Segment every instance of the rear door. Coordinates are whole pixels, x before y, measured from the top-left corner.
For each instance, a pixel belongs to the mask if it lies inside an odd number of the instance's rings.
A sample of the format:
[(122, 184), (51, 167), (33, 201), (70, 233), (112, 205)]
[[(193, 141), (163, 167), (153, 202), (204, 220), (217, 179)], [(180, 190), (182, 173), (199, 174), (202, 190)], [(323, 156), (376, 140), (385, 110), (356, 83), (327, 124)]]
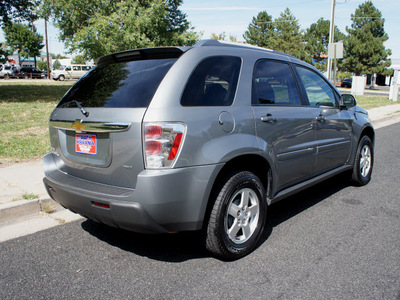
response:
[(346, 110), (340, 110), (337, 100), (337, 95), (333, 88), (328, 84), (322, 76), (313, 70), (300, 66), (296, 66), (297, 71), (310, 105), (310, 113), (314, 118), (316, 137), (318, 148), (315, 171), (317, 173), (321, 173), (333, 169), (346, 163), (350, 155), (353, 119), (350, 113)]
[(265, 151), (274, 159), (274, 165), (276, 185), (280, 189), (290, 186), (310, 176), (314, 169), (315, 162), (316, 146), (315, 135), (312, 116), (309, 113), (309, 108), (302, 103), (297, 85), (291, 68), (289, 64), (284, 62), (271, 60), (261, 60), (256, 63), (253, 78), (253, 93), (252, 100), (255, 117), (257, 135), (263, 143), (260, 143), (261, 150)]
[(142, 149), (142, 120), (149, 104), (161, 81), (176, 59), (149, 59), (100, 65), (76, 83), (65, 95), (51, 115), (50, 126), (51, 146), (58, 155), (57, 161), (59, 169), (75, 177), (105, 184), (131, 188), (135, 187), (137, 174), (144, 169)]

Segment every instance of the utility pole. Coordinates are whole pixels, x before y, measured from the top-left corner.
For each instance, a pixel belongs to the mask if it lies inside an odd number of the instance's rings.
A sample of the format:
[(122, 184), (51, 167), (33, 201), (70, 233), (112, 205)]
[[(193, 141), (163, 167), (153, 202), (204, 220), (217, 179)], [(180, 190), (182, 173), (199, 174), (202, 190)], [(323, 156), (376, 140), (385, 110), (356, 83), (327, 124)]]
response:
[[(332, 0), (331, 15), (330, 27), (329, 40), (329, 44), (332, 44), (334, 40), (334, 20), (335, 4), (335, 0)], [(333, 60), (328, 57), (327, 68), (327, 76), (330, 81), (331, 79), (332, 61)]]
[(47, 74), (49, 80), (50, 78), (50, 71), (51, 73), (50, 66), (49, 57), (48, 42), (47, 25), (47, 19), (45, 19), (45, 32), (46, 44), (46, 48), (47, 64)]

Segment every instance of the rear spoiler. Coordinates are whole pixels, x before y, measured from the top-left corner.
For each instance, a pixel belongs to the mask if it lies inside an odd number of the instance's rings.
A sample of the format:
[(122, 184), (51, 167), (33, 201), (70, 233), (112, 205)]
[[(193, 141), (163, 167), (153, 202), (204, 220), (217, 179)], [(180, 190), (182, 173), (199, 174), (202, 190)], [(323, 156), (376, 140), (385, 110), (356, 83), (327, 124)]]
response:
[(111, 54), (100, 57), (95, 60), (96, 65), (102, 65), (114, 63), (118, 62), (122, 62), (138, 60), (156, 59), (177, 58), (179, 57), (185, 52), (192, 48), (190, 47), (160, 47), (156, 48), (149, 48), (130, 50)]

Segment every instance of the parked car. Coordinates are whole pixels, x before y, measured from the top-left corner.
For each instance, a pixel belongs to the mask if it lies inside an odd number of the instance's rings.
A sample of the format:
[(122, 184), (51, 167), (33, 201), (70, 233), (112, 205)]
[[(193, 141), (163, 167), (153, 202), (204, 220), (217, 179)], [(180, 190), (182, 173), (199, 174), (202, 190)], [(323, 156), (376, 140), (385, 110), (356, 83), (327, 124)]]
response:
[(204, 40), (191, 47), (171, 47), (140, 49), (111, 54), (97, 59), (97, 67), (76, 83), (63, 97), (51, 115), (49, 128), (52, 152), (44, 157), (45, 174), (44, 183), (49, 195), (63, 206), (92, 220), (116, 227), (144, 233), (162, 233), (195, 230), (203, 230), (205, 247), (214, 255), (226, 259), (238, 259), (256, 248), (266, 224), (268, 206), (286, 197), (342, 172), (349, 172), (349, 178), (359, 186), (370, 182), (374, 159), (374, 130), (365, 110), (357, 106), (353, 95), (343, 95), (314, 67), (291, 56), (278, 52), (245, 45), (234, 45), (213, 40)]
[(58, 80), (63, 81), (66, 79), (79, 79), (83, 76), (89, 71), (93, 68), (93, 66), (87, 65), (69, 65), (58, 70), (54, 70), (51, 72), (51, 76), (54, 80)]
[(35, 79), (45, 78), (45, 73), (35, 67), (23, 66), (24, 67), (19, 67), (14, 69), (12, 75), (12, 77), (28, 79), (31, 78), (37, 78)]
[(11, 65), (3, 65), (1, 66), (0, 67), (0, 78), (4, 78), (7, 79), (11, 77), (12, 77), (13, 69), (14, 71), (15, 67)]
[(341, 87), (347, 88), (351, 88), (352, 86), (352, 78), (347, 78), (343, 79), (341, 83)]

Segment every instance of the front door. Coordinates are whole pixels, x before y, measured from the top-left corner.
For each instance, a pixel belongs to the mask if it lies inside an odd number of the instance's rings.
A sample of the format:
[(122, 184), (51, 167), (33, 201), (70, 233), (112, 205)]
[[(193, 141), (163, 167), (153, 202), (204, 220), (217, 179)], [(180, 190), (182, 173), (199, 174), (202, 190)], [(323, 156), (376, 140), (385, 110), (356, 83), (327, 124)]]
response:
[(337, 101), (337, 94), (327, 82), (319, 74), (312, 70), (304, 67), (297, 66), (296, 68), (308, 99), (310, 106), (310, 111), (314, 118), (316, 138), (318, 150), (315, 169), (315, 173), (321, 173), (335, 168), (345, 164), (349, 157), (351, 146), (352, 126), (353, 120), (351, 114), (346, 110), (340, 110)]
[(295, 184), (311, 176), (314, 170), (316, 155), (316, 145), (314, 125), (314, 120), (310, 114), (309, 107), (302, 103), (297, 85), (294, 79), (293, 73), (289, 64), (284, 62), (271, 60), (263, 60), (257, 62), (254, 70), (252, 105), (254, 112), (256, 127), (256, 132), (259, 139), (260, 149), (266, 152), (268, 156), (272, 158), (274, 162), (272, 167), (274, 184), (276, 188), (275, 192)]

